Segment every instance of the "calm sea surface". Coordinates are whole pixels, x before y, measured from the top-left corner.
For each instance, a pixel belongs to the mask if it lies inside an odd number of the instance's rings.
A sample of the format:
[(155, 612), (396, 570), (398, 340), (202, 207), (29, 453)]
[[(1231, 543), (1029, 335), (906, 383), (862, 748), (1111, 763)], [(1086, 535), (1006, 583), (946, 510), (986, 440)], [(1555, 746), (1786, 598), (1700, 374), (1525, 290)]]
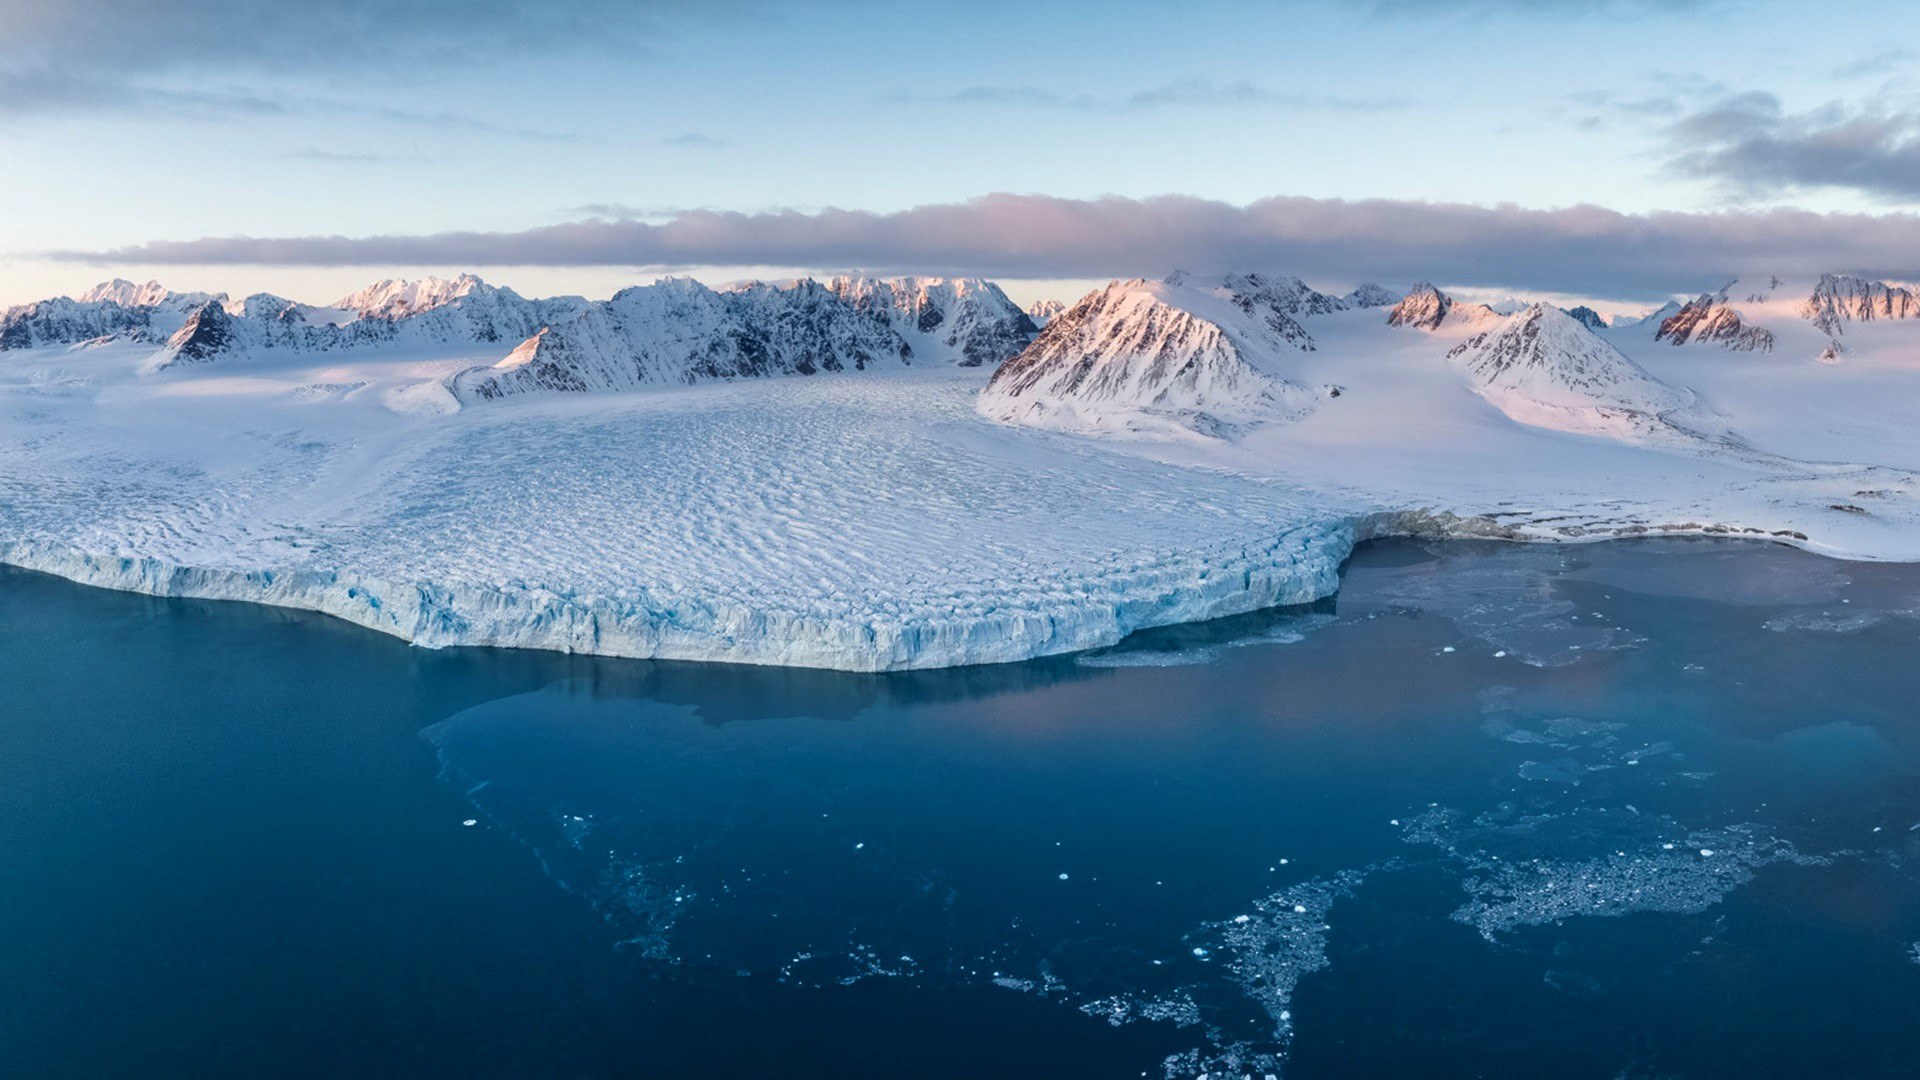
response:
[(0, 1075), (1094, 1076), (1595, 1076), (1912, 1075), (1920, 1042), (1920, 567), (1839, 563), (1768, 545), (1670, 540), (1573, 547), (1384, 543), (1361, 549), (1335, 602), (1142, 635), (1106, 652), (973, 670), (876, 676), (474, 650), (426, 651), (324, 618), (245, 605), (146, 599), (0, 569)]

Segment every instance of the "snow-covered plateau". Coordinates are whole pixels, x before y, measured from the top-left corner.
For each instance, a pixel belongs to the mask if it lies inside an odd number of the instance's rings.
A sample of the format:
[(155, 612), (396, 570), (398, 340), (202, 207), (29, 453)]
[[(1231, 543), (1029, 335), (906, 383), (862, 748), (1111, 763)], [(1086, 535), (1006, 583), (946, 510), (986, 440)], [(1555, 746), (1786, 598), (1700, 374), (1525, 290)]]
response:
[(607, 301), (530, 300), (472, 278), (380, 283), (322, 308), (263, 295), (238, 300), (118, 282), (0, 316), (0, 560), (105, 587), (313, 609), (428, 646), (481, 645), (870, 670), (1007, 661), (1108, 645), (1135, 630), (1326, 597), (1355, 541), (1386, 533), (1576, 540), (1669, 533), (1756, 536), (1846, 558), (1919, 559), (1920, 307), (1902, 287), (1849, 278), (1729, 283), (1634, 322), (1536, 304), (1470, 305), (1424, 284), (1402, 295), (1368, 284), (1336, 298), (1289, 277), (1248, 275), (1117, 282), (1070, 305), (1023, 312), (990, 282), (921, 278), (750, 283), (716, 290), (684, 279), (626, 290)]

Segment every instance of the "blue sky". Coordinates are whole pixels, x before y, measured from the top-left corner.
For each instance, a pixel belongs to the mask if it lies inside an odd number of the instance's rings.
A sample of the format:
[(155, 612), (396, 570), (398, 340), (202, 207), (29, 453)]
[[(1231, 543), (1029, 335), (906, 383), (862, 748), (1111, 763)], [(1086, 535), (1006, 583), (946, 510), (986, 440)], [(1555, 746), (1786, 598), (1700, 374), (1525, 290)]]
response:
[[(452, 5), (323, 0), (297, 6), (236, 0), (0, 0), (0, 304), (76, 290), (113, 273), (244, 294), (261, 288), (322, 301), (384, 274), (473, 269), (530, 293), (605, 293), (669, 270), (718, 280), (750, 273), (925, 268), (1014, 279), (1017, 293), (1070, 292), (1085, 280), (1233, 258), (1335, 284), (1418, 273), (1371, 217), (1355, 222), (1352, 200), (1383, 200), (1442, 277), (1473, 289), (1533, 290), (1627, 301), (1718, 284), (1699, 279), (1756, 259), (1920, 277), (1920, 245), (1849, 246), (1853, 238), (1910, 237), (1920, 186), (1920, 60), (1907, 46), (1910, 8), (1864, 2), (1809, 18), (1804, 4), (1469, 0), (1267, 3), (892, 3), (531, 4), (494, 0)], [(1584, 272), (1579, 223), (1536, 221), (1527, 246), (1502, 248), (1508, 206), (1526, 212), (1587, 205), (1619, 213)], [(1296, 204), (1265, 245), (1234, 245), (1234, 211), (1278, 196), (1345, 202)], [(1191, 218), (1150, 200), (1174, 194), (1220, 207), (1211, 247)], [(972, 219), (969, 202), (997, 192), (1064, 201)], [(676, 218), (690, 210), (785, 215), (781, 244), (759, 246), (767, 218)], [(933, 240), (922, 217), (887, 217), (918, 207), (951, 207), (954, 219)], [(1428, 203), (1486, 210), (1466, 226), (1431, 223)], [(1113, 229), (1066, 209), (1112, 195)], [(592, 221), (673, 226), (673, 237), (629, 228), (598, 240)], [(1836, 215), (1823, 247), (1821, 220), (1767, 218), (1778, 207)], [(852, 233), (819, 214), (828, 207), (870, 213)], [(587, 220), (558, 243), (548, 227)]]

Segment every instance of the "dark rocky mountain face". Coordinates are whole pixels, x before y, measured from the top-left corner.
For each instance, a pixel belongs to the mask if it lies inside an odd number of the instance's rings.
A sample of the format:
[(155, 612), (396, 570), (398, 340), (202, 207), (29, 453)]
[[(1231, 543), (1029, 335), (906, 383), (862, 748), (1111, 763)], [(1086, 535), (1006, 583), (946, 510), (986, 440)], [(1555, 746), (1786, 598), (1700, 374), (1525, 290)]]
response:
[(1690, 342), (1717, 343), (1730, 350), (1768, 352), (1774, 347), (1774, 334), (1762, 327), (1749, 325), (1730, 304), (1724, 289), (1715, 294), (1704, 294), (1682, 306), (1679, 311), (1663, 320), (1654, 338), (1678, 346)]

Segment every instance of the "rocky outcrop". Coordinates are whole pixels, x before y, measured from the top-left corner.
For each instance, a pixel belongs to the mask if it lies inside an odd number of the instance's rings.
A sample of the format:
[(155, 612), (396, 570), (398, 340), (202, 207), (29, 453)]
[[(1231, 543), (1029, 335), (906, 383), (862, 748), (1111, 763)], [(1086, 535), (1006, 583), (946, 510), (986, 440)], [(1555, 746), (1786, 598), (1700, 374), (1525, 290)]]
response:
[(1827, 274), (1820, 278), (1812, 294), (1802, 306), (1801, 314), (1823, 332), (1835, 336), (1843, 334), (1845, 323), (1920, 318), (1920, 298), (1907, 288), (1850, 276)]
[(1566, 314), (1578, 322), (1592, 330), (1599, 330), (1607, 328), (1607, 322), (1599, 313), (1589, 306), (1582, 305), (1569, 309), (1564, 309)]
[(1763, 327), (1748, 324), (1727, 298), (1727, 289), (1723, 288), (1717, 293), (1703, 294), (1663, 320), (1654, 338), (1676, 346), (1692, 343), (1712, 343), (1734, 351), (1770, 352), (1774, 345), (1774, 334)]

